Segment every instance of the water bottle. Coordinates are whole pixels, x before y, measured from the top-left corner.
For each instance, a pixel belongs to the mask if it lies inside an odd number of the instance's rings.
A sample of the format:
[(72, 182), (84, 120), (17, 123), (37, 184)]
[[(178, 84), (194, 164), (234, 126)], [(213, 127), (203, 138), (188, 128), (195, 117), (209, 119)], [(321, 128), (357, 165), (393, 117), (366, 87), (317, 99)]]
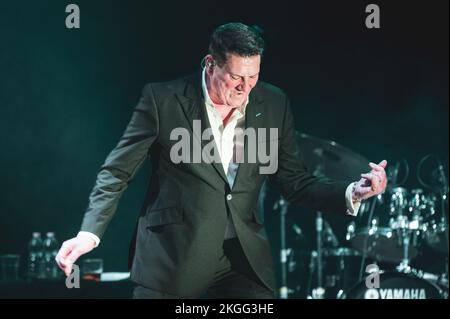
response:
[(33, 232), (32, 237), (28, 244), (28, 254), (27, 275), (28, 279), (32, 280), (41, 279), (45, 277), (44, 269), (43, 250), (43, 243), (41, 238), (41, 234), (38, 232)]
[(44, 260), (45, 266), (45, 278), (49, 280), (53, 280), (59, 278), (61, 274), (55, 260), (57, 254), (59, 249), (59, 244), (55, 236), (55, 232), (49, 232), (46, 234), (46, 238), (43, 243)]

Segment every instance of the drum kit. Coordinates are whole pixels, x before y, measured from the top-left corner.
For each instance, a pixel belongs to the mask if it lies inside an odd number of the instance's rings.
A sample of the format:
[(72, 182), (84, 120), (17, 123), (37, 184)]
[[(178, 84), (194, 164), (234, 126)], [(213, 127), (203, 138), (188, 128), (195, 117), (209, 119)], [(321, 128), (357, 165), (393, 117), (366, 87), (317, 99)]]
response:
[[(288, 203), (281, 198), (275, 206), (280, 212), (281, 220), (281, 279), (280, 298), (341, 299), (448, 299), (448, 184), (443, 167), (436, 157), (437, 168), (431, 176), (437, 176), (437, 183), (425, 183), (421, 177), (423, 161), (434, 159), (428, 155), (419, 163), (417, 175), (422, 187), (409, 189), (403, 186), (409, 173), (409, 168), (406, 161), (401, 161), (387, 168), (388, 186), (385, 192), (362, 203), (356, 218), (352, 218), (339, 234), (344, 240), (338, 241), (336, 234), (321, 212), (316, 212), (315, 225), (316, 235), (314, 249), (308, 250), (296, 248), (295, 242), (288, 247), (286, 239), (287, 227), (286, 218)], [(316, 175), (339, 180), (359, 180), (361, 174), (369, 169), (369, 160), (334, 142), (324, 140), (303, 134), (298, 134), (297, 139), (306, 166)], [(416, 262), (428, 254), (434, 260), (427, 260), (429, 264), (443, 265), (438, 269), (434, 268), (431, 272), (416, 266)], [(400, 171), (404, 172), (402, 180), (398, 180)]]

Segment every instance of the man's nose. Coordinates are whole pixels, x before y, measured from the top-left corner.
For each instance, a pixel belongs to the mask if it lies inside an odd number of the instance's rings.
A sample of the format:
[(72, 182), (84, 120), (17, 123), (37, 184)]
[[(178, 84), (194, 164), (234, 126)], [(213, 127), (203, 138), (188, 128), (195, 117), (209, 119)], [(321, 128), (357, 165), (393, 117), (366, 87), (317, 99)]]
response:
[(251, 83), (247, 80), (243, 80), (241, 84), (237, 87), (237, 90), (242, 92), (247, 93), (252, 89)]

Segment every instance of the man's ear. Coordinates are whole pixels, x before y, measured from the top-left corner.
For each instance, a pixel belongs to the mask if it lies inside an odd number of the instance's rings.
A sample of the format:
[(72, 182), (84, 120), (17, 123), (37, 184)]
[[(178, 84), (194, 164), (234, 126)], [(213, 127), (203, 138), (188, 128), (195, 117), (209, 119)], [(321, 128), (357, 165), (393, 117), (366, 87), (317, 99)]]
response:
[(207, 73), (210, 75), (212, 74), (214, 67), (216, 64), (216, 63), (212, 55), (208, 54), (205, 58), (205, 65)]

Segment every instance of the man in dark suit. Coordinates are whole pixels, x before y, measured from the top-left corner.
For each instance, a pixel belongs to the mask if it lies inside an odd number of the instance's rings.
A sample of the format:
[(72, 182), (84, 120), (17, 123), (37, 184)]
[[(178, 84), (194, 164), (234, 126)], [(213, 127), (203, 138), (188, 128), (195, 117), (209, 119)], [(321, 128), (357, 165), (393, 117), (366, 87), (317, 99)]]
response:
[(138, 223), (132, 250), (131, 279), (138, 284), (134, 292), (134, 298), (195, 298), (207, 292), (210, 297), (223, 298), (273, 298), (276, 286), (269, 244), (256, 208), (261, 186), (267, 177), (272, 178), (286, 199), (319, 210), (355, 215), (362, 200), (382, 192), (386, 187), (385, 160), (378, 165), (370, 163), (372, 170), (355, 183), (320, 179), (308, 173), (300, 158), (295, 136), (295, 128), (288, 98), (280, 89), (258, 80), (264, 42), (258, 29), (239, 23), (231, 23), (219, 27), (213, 32), (202, 72), (170, 82), (147, 84), (143, 90), (142, 96), (119, 143), (107, 158), (98, 175), (79, 234), (63, 244), (56, 260), (68, 276), (76, 259), (96, 247), (115, 211), (120, 197), (142, 162), (149, 156), (152, 164), (152, 178)]

